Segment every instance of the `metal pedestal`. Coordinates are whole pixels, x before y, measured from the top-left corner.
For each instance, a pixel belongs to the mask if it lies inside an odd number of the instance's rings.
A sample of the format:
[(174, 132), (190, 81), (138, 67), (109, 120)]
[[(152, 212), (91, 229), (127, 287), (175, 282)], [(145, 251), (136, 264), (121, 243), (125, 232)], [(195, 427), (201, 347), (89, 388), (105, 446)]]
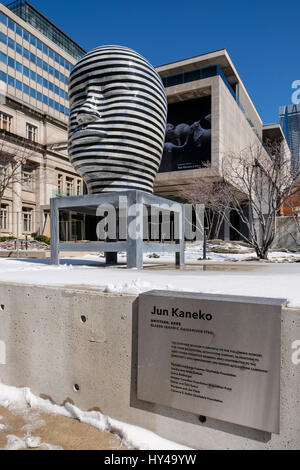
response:
[[(143, 269), (143, 252), (174, 253), (176, 266), (184, 266), (184, 207), (182, 204), (147, 193), (143, 191), (135, 190), (121, 191), (123, 192), (105, 193), (73, 197), (57, 198), (51, 199), (51, 264), (59, 265), (59, 258), (60, 252), (72, 251), (77, 252), (105, 252), (107, 265), (117, 264), (117, 252), (127, 252), (127, 267)], [(69, 242), (61, 242), (59, 236), (59, 210), (72, 211), (83, 214), (96, 215), (97, 209), (100, 205), (105, 204), (112, 205), (119, 209), (120, 199), (127, 202), (126, 218), (127, 234), (124, 241), (105, 242), (101, 241), (81, 243)], [(143, 210), (144, 205), (150, 207), (154, 207), (160, 210), (168, 211), (174, 213), (174, 217), (178, 217), (179, 227), (179, 235), (176, 243), (155, 242), (144, 241)], [(128, 236), (128, 227), (136, 233), (134, 238)]]

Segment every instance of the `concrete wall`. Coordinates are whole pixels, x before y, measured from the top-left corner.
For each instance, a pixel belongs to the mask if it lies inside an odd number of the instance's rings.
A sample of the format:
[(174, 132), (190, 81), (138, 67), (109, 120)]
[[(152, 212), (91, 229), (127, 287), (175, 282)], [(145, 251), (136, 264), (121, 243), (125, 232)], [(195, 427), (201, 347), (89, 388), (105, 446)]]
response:
[(238, 83), (236, 86), (236, 94), (239, 101), (243, 107), (248, 117), (252, 122), (256, 129), (261, 138), (262, 136), (262, 121), (257, 111), (249, 97), (249, 96), (245, 88), (242, 84), (243, 83)]
[[(245, 115), (237, 104), (234, 98), (229, 91), (223, 80), (219, 79), (218, 82), (218, 87), (214, 90), (217, 95), (217, 101), (219, 104), (219, 134), (220, 146), (219, 150), (220, 154), (219, 158), (220, 172), (223, 158), (231, 154), (235, 154), (236, 155), (243, 150), (249, 148), (250, 145), (256, 145), (260, 146), (260, 141), (248, 121)], [(266, 151), (264, 156), (268, 158)]]
[[(281, 395), (281, 435), (273, 435), (210, 419), (204, 424), (200, 423), (197, 415), (178, 411), (137, 400), (136, 393), (137, 353), (137, 297), (132, 295), (105, 294), (97, 290), (50, 288), (0, 284), (0, 343), (6, 345), (6, 365), (0, 365), (0, 381), (9, 385), (30, 387), (35, 394), (49, 398), (59, 404), (68, 400), (85, 410), (96, 408), (113, 418), (149, 429), (164, 437), (198, 449), (300, 449), (299, 403), (300, 399), (300, 367), (292, 364), (292, 343), (300, 338), (300, 310), (284, 309), (282, 319), (282, 372)], [(74, 389), (75, 383), (81, 388), (77, 393)]]
[(219, 79), (218, 86), (215, 91), (217, 98), (219, 110), (219, 130), (220, 150), (219, 148), (220, 155), (219, 159), (220, 167), (221, 172), (222, 157), (232, 153), (238, 153), (246, 147), (253, 143), (257, 138), (241, 109), (239, 107), (223, 81), (224, 80)]
[(293, 217), (277, 217), (276, 222), (276, 232), (275, 239), (272, 246), (274, 248), (278, 248), (295, 249), (300, 250), (300, 215), (298, 225)]

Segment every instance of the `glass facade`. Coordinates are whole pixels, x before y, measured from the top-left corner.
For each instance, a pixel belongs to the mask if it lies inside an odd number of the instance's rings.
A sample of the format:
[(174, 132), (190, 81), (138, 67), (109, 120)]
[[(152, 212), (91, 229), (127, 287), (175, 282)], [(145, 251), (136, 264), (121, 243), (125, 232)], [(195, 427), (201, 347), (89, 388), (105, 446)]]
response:
[[(70, 55), (78, 62), (85, 53), (85, 51), (58, 28), (27, 2), (23, 0), (18, 0), (6, 5), (10, 10), (32, 26), (51, 40)], [(65, 63), (65, 59), (59, 56), (57, 57), (59, 64), (61, 60), (61, 65)], [(46, 51), (45, 54), (49, 53), (47, 46), (44, 46)], [(52, 50), (51, 53), (57, 55)]]
[[(21, 73), (25, 76), (35, 81), (46, 88), (67, 100), (69, 99), (67, 92), (59, 87), (49, 80), (43, 78), (40, 74), (24, 65), (23, 65), (18, 61), (0, 51), (0, 61), (16, 70)], [(66, 76), (62, 81), (68, 86), (68, 78)], [(34, 61), (31, 62), (35, 63)], [(1, 36), (0, 39), (1, 42)]]
[(218, 64), (204, 67), (190, 71), (188, 71), (173, 75), (163, 77), (162, 80), (165, 87), (175, 86), (176, 85), (190, 82), (211, 77), (218, 75), (222, 77), (230, 92), (235, 95), (235, 91), (229, 83), (226, 78), (220, 66)]
[[(34, 36), (18, 25), (13, 21), (7, 17), (4, 13), (0, 12), (0, 22), (6, 26), (12, 31), (16, 33), (21, 39), (23, 39), (43, 53), (48, 56), (52, 59), (58, 64), (62, 66), (69, 72), (71, 71), (73, 66), (71, 63), (55, 52), (41, 41)], [(84, 50), (80, 57), (81, 58), (84, 54)]]
[[(65, 115), (69, 115), (68, 101), (69, 99), (67, 88), (72, 65), (34, 36), (22, 28), (1, 12), (0, 13), (0, 23), (5, 26), (0, 33), (0, 45), (4, 44), (6, 53), (0, 51), (0, 81), (1, 81), (30, 97)], [(44, 75), (45, 71), (48, 76), (47, 80)], [(55, 83), (58, 80), (61, 84), (61, 86)], [(65, 70), (65, 74), (61, 70), (62, 66)], [(42, 86), (43, 90), (39, 89), (38, 85)], [(51, 93), (57, 95), (57, 99)], [(63, 104), (60, 99), (64, 100)]]
[(300, 104), (294, 104), (280, 107), (279, 113), (280, 115), (280, 123), (287, 140), (287, 142), (291, 151), (292, 163), (292, 169), (295, 170), (299, 168), (300, 162)]

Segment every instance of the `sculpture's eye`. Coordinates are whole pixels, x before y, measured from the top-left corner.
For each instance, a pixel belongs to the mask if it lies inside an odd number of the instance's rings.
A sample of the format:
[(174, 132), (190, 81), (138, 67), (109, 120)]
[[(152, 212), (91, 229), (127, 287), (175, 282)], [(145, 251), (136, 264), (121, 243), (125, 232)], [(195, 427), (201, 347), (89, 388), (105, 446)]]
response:
[(77, 86), (73, 86), (70, 93), (70, 104), (72, 108), (79, 106), (87, 100), (97, 100), (103, 97), (103, 92), (102, 88), (99, 84), (98, 80), (92, 80), (84, 84)]
[(69, 98), (70, 98), (70, 104), (71, 108), (79, 105), (86, 100), (87, 93), (85, 88), (79, 88), (71, 91)]
[(114, 97), (124, 95), (129, 95), (131, 92), (130, 88), (125, 84), (123, 83), (119, 83), (115, 82), (104, 86), (103, 88), (104, 90), (105, 96), (110, 97)]
[(96, 84), (92, 84), (89, 84), (86, 90), (86, 92), (87, 98), (92, 99), (98, 99), (103, 97), (103, 90), (101, 86)]

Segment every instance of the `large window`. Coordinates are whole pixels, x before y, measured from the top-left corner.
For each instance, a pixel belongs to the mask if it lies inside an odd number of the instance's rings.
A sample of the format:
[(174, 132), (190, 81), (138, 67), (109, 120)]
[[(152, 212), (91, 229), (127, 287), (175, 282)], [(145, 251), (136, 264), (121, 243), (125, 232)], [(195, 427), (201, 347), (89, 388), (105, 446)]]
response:
[(24, 190), (31, 191), (33, 190), (33, 170), (27, 169), (23, 169), (22, 172), (22, 185)]
[(29, 208), (24, 208), (24, 206), (22, 211), (23, 215), (23, 231), (27, 233), (30, 232), (32, 232), (33, 218), (33, 210)]
[(66, 195), (68, 196), (72, 196), (74, 193), (74, 179), (70, 177), (66, 177)]
[(0, 229), (3, 230), (7, 230), (8, 228), (8, 206), (6, 205), (1, 205), (0, 220)]
[(0, 112), (0, 128), (3, 130), (10, 132), (12, 131), (12, 117), (4, 113)]
[(78, 196), (82, 195), (82, 182), (81, 180), (77, 180), (77, 188), (76, 192)]
[(59, 196), (63, 194), (63, 176), (62, 174), (58, 174), (57, 185), (57, 192)]
[(34, 142), (37, 142), (38, 132), (38, 128), (35, 126), (31, 124), (27, 123), (26, 126), (26, 135), (28, 139)]

